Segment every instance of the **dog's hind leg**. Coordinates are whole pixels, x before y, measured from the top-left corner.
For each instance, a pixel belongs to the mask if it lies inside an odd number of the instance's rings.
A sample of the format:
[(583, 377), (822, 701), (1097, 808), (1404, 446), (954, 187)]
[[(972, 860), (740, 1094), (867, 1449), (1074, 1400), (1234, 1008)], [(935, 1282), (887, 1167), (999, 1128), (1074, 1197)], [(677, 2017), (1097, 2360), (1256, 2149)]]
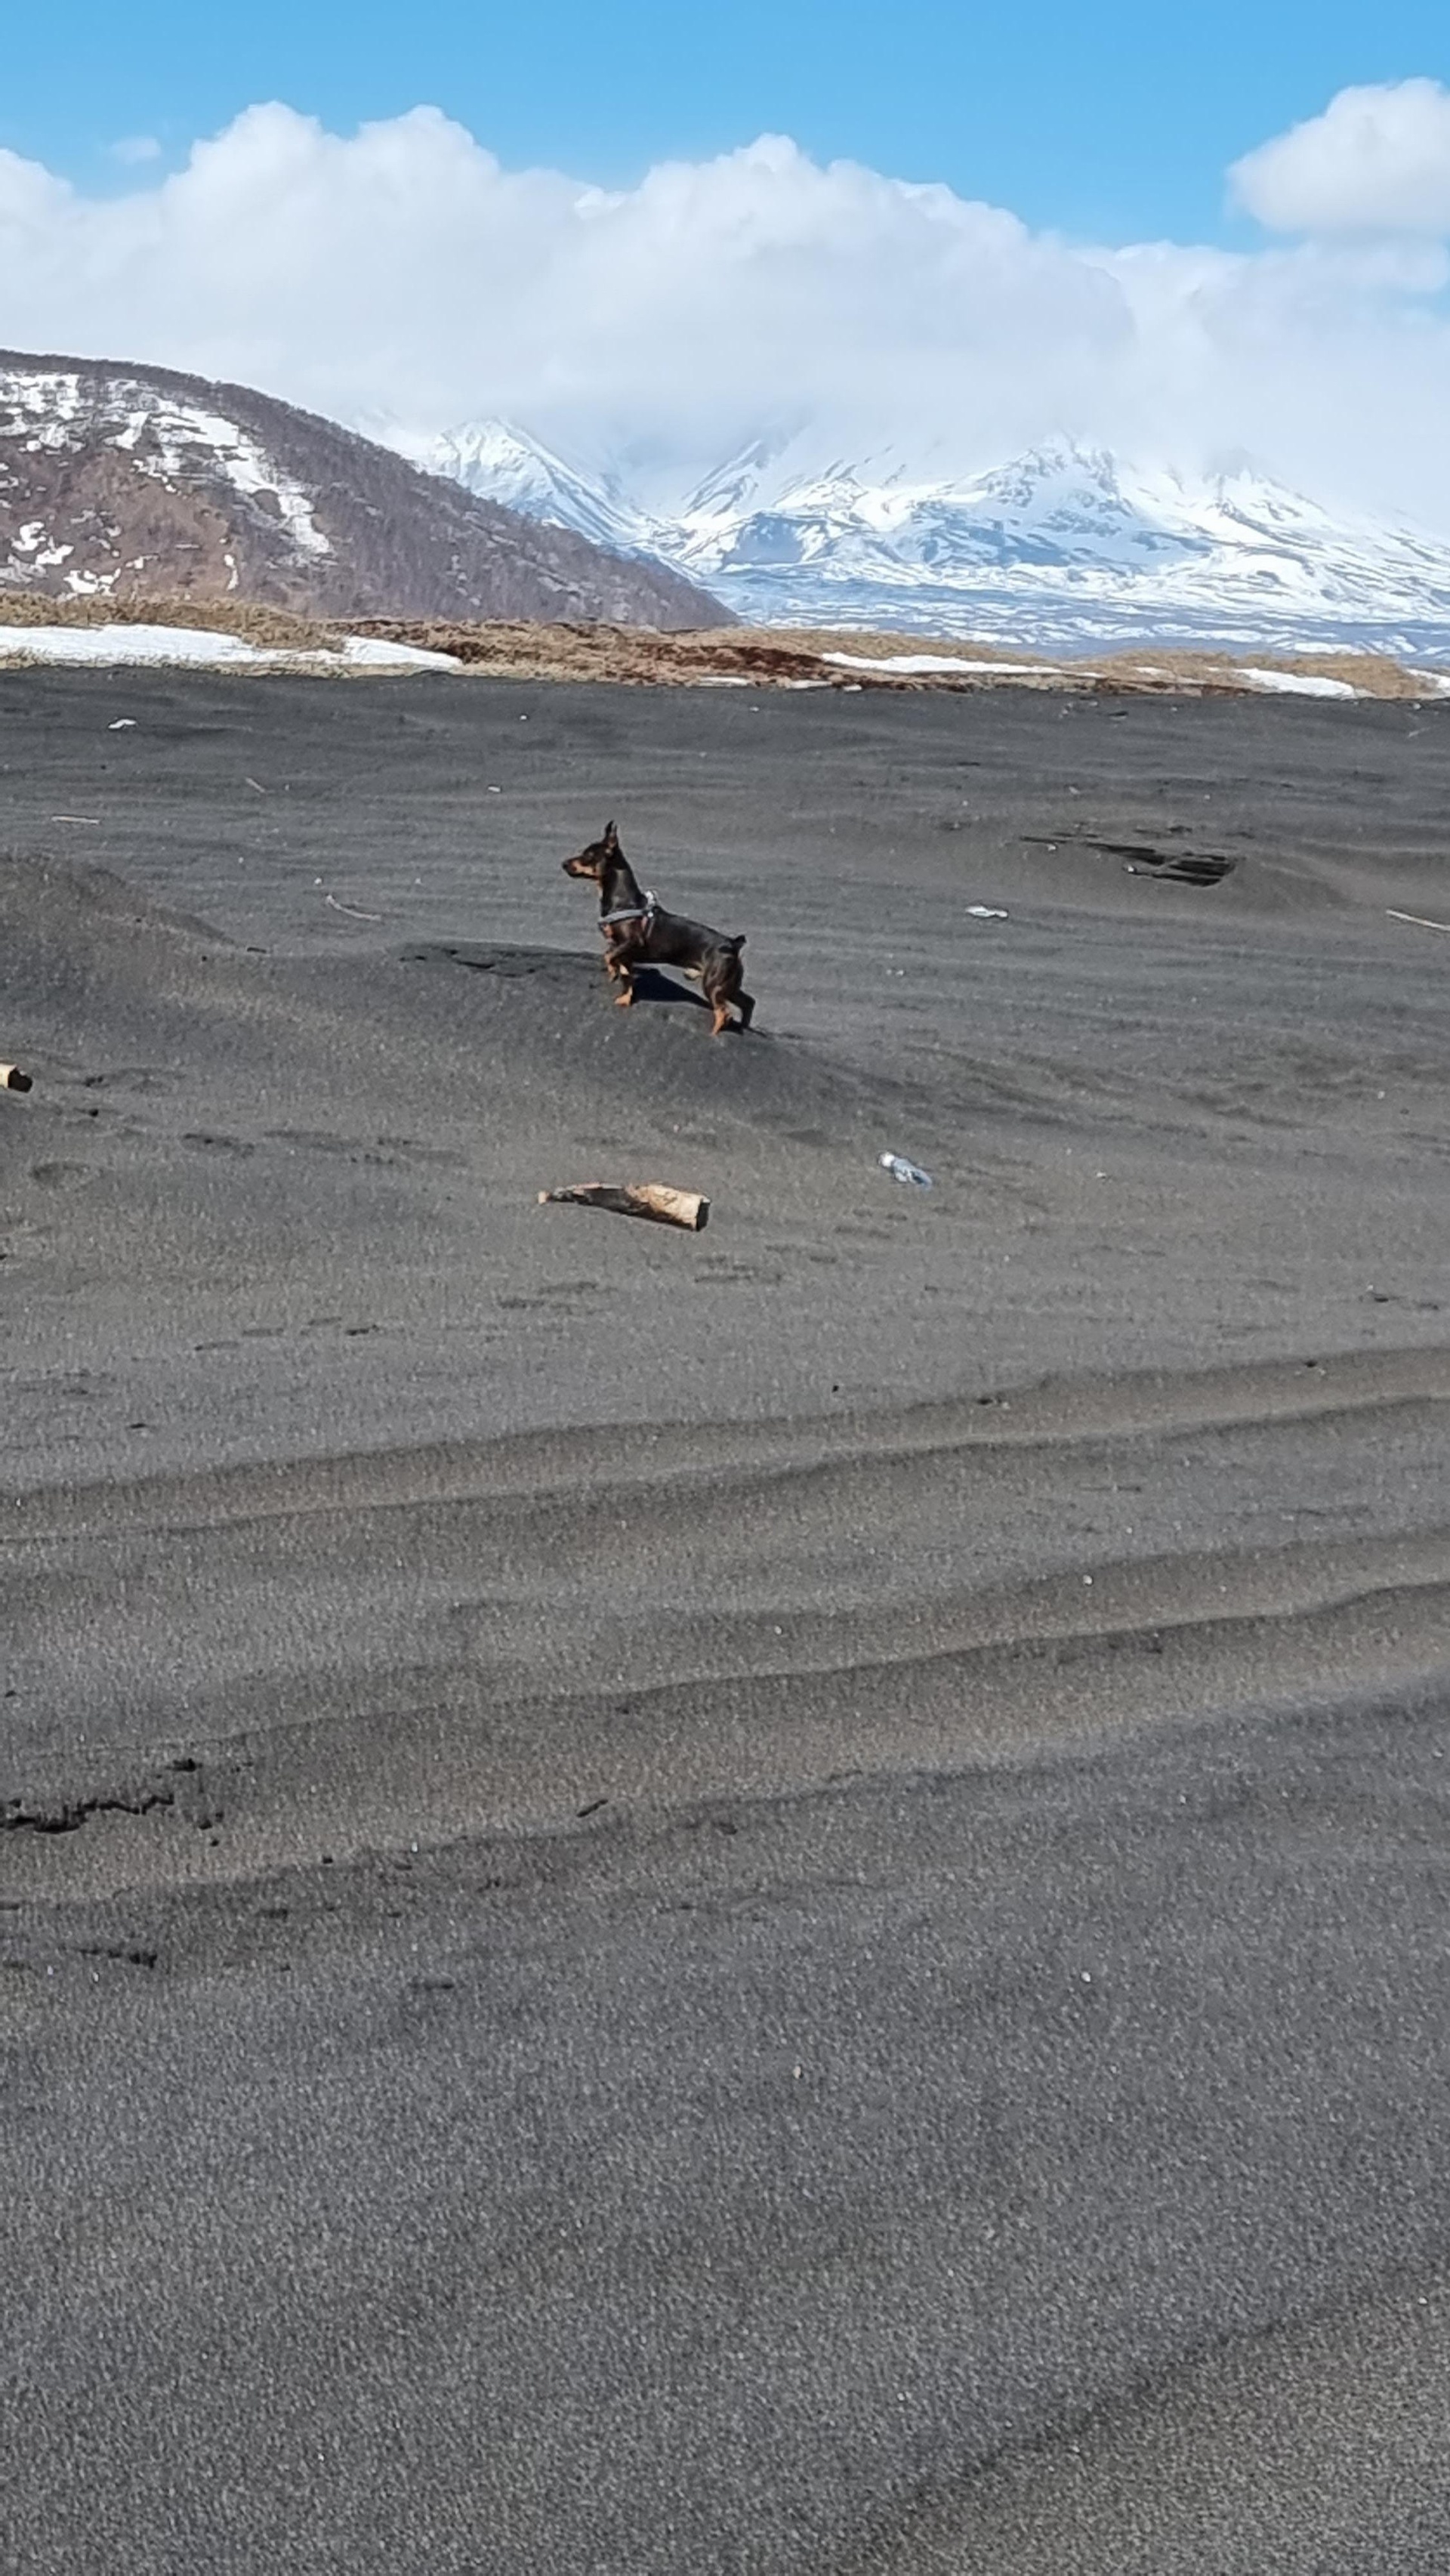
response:
[(755, 1004), (754, 998), (742, 989), (737, 992), (735, 999), (740, 1015), (740, 1024), (743, 1029), (748, 1029), (752, 1021)]

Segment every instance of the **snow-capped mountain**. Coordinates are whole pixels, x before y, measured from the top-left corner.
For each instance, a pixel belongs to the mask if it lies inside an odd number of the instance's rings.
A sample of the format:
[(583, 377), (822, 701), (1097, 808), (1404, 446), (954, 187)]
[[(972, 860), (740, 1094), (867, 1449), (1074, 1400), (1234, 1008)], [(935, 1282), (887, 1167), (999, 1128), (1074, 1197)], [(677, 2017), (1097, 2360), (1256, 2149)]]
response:
[(1248, 469), (1204, 479), (1131, 466), (1107, 454), (1054, 443), (970, 480), (927, 482), (840, 466), (723, 518), (712, 491), (687, 504), (671, 555), (747, 615), (871, 618), (915, 625), (952, 623), (1057, 646), (1149, 636), (1241, 643), (1382, 642), (1397, 649), (1443, 649), (1450, 640), (1450, 545), (1411, 530), (1338, 515)]
[(545, 447), (502, 421), (465, 426), (439, 437), (407, 443), (405, 453), (424, 470), (454, 480), (478, 496), (545, 523), (569, 528), (612, 550), (638, 556), (650, 554), (655, 529), (648, 515), (630, 502), (611, 475), (592, 482)]
[(728, 459), (672, 511), (652, 513), (631, 501), (618, 476), (592, 480), (515, 430), (488, 423), (437, 443), (430, 464), (527, 514), (596, 535), (616, 549), (665, 563), (703, 584), (751, 623), (893, 627), (992, 638), (1061, 650), (1144, 640), (1306, 648), (1363, 645), (1409, 655), (1450, 649), (1450, 544), (1420, 532), (1328, 510), (1249, 468), (1195, 478), (1055, 440), (975, 478), (922, 477), (891, 456), (810, 466), (802, 442), (758, 440)]

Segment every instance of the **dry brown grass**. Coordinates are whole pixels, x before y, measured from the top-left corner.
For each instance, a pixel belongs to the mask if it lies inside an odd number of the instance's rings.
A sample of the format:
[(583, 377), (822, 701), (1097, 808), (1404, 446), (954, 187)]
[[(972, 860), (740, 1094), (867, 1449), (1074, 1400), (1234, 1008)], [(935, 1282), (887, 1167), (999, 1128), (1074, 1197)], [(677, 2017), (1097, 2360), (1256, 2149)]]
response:
[[(1242, 694), (1253, 686), (1241, 677), (1245, 668), (1341, 681), (1369, 697), (1411, 700), (1424, 693), (1425, 678), (1439, 675), (1418, 672), (1381, 655), (1353, 651), (1298, 655), (1245, 651), (1233, 654), (1148, 648), (1095, 659), (1092, 668), (1106, 680), (1129, 688), (1157, 691), (1188, 688), (1197, 692)], [(1148, 678), (1147, 673), (1166, 673), (1166, 679)]]
[(813, 652), (798, 650), (780, 638), (731, 629), (669, 633), (599, 624), (468, 624), (434, 620), (359, 620), (352, 632), (451, 654), (469, 668), (502, 677), (609, 681), (630, 684), (697, 683), (703, 679), (737, 678), (764, 683), (806, 679), (829, 683), (833, 676)]
[[(859, 630), (821, 629), (739, 630), (734, 633), (817, 655), (840, 653), (883, 660), (920, 655), (942, 655), (958, 660), (1011, 661), (1041, 671), (1044, 683), (1095, 689), (1105, 685), (1150, 694), (1173, 691), (1253, 693), (1242, 675), (1245, 668), (1340, 680), (1369, 697), (1410, 700), (1423, 693), (1426, 675), (1383, 656), (1362, 651), (1288, 655), (1265, 650), (1215, 651), (1146, 647), (1093, 656), (1065, 658), (998, 643)], [(974, 685), (965, 676), (909, 675), (908, 684), (919, 687)], [(984, 674), (986, 685), (994, 684), (991, 672)]]
[(51, 599), (36, 592), (0, 589), (0, 627), (55, 627), (94, 628), (117, 624), (147, 624), (230, 634), (264, 650), (299, 651), (322, 649), (338, 643), (346, 630), (328, 622), (263, 602), (170, 596), (114, 599), (99, 594)]
[(1041, 668), (1050, 673), (1063, 666), (1059, 658), (995, 642), (972, 639), (944, 638), (892, 630), (790, 628), (766, 629), (740, 627), (721, 631), (723, 637), (772, 644), (815, 656), (842, 653), (858, 658), (881, 659), (928, 655), (989, 662), (1009, 661)]
[[(1340, 680), (1372, 698), (1411, 700), (1426, 693), (1427, 675), (1368, 652), (1296, 655), (1145, 648), (1068, 661), (998, 643), (873, 630), (741, 627), (673, 633), (600, 624), (482, 623), (402, 619), (325, 620), (266, 603), (174, 597), (48, 599), (34, 592), (0, 591), (0, 625), (97, 627), (115, 623), (144, 623), (229, 633), (265, 650), (301, 653), (337, 648), (349, 632), (449, 653), (474, 674), (501, 678), (685, 686), (718, 682), (923, 690), (1034, 687), (1137, 694), (1252, 695), (1254, 687), (1241, 676), (1245, 667)], [(884, 662), (927, 653), (986, 663), (1009, 661), (1029, 667), (1032, 677), (1008, 680), (992, 673), (902, 674), (845, 669), (822, 658), (837, 653)], [(23, 651), (2, 658), (26, 661)]]

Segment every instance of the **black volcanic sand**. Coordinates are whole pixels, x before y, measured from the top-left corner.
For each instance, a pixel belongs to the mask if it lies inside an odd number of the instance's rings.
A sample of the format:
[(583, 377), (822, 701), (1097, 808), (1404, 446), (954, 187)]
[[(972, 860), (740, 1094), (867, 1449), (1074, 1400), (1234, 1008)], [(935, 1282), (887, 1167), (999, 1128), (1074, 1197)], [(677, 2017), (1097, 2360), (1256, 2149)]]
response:
[[(563, 2576), (1389, 2576), (1450, 2565), (1450, 1358), (1445, 1056), (1450, 938), (1387, 916), (1450, 918), (1450, 707), (700, 692), (31, 672), (0, 677), (0, 1051), (36, 1077), (0, 1107), (5, 1394), (0, 1936), (5, 2555), (28, 2574)], [(629, 1016), (611, 1009), (585, 890), (558, 863), (613, 814), (646, 884), (747, 940), (758, 1031), (714, 1044), (697, 998), (660, 981)], [(668, 1180), (712, 1197), (701, 1237), (535, 1201), (539, 1187), (590, 1177)], [(929, 1167), (930, 1195), (879, 1171), (887, 1148)]]

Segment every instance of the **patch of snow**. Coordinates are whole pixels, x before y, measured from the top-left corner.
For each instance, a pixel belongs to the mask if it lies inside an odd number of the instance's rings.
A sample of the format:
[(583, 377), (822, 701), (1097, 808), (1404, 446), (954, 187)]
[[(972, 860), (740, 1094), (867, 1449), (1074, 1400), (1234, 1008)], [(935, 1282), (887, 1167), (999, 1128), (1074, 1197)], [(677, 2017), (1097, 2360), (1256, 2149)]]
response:
[(155, 399), (148, 409), (147, 424), (157, 442), (156, 453), (137, 453), (135, 461), (143, 470), (160, 479), (184, 476), (198, 449), (207, 453), (236, 492), (247, 499), (268, 493), (275, 499), (283, 524), (299, 553), (321, 558), (331, 554), (331, 543), (315, 523), (311, 500), (303, 487), (282, 473), (258, 439), (231, 422), (200, 407)]
[(345, 640), (341, 656), (326, 656), (341, 659), (352, 667), (389, 668), (432, 668), (458, 670), (464, 667), (457, 657), (448, 653), (416, 647), (372, 637), (350, 637)]
[(123, 663), (253, 663), (270, 658), (234, 636), (197, 630), (138, 624), (118, 624), (95, 627), (0, 626), (0, 656), (22, 655), (47, 662), (104, 665)]
[(331, 543), (316, 523), (311, 497), (301, 485), (281, 471), (256, 435), (201, 405), (174, 400), (120, 371), (85, 379), (73, 371), (36, 372), (0, 370), (0, 438), (22, 438), (29, 451), (71, 449), (95, 433), (131, 457), (137, 469), (168, 485), (194, 477), (199, 461), (206, 461), (243, 498), (272, 495), (281, 521), (299, 554), (319, 558), (331, 555)]
[(195, 666), (265, 668), (294, 667), (399, 670), (422, 668), (460, 670), (456, 657), (375, 638), (347, 638), (340, 649), (289, 650), (258, 647), (225, 632), (130, 623), (93, 627), (0, 626), (0, 662), (16, 655), (43, 662), (106, 666), (122, 664), (187, 664)]
[(1351, 683), (1326, 677), (1276, 671), (1250, 666), (1239, 666), (1237, 675), (1264, 691), (1321, 698), (1353, 699), (1360, 695)]
[(951, 674), (1049, 677), (1058, 675), (1053, 666), (927, 654), (884, 657), (858, 656), (841, 652), (832, 652), (821, 656), (826, 662), (845, 668), (905, 675)]

